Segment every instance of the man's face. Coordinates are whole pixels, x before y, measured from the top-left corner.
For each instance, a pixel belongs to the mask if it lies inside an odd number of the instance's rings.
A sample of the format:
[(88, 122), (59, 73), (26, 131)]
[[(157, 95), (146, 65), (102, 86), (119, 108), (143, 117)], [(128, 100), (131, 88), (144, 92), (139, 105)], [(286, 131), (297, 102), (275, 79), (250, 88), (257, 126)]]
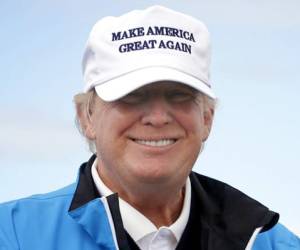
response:
[(138, 183), (151, 184), (168, 183), (172, 184), (177, 183), (183, 184), (192, 168), (203, 142), (208, 136), (212, 120), (212, 112), (203, 110), (203, 101), (195, 90), (182, 84), (166, 82), (147, 85), (114, 102), (105, 102), (97, 97), (95, 103), (93, 112), (91, 117), (92, 137), (95, 140), (98, 158), (98, 166), (100, 174), (103, 179), (113, 191), (117, 191), (119, 187), (128, 184)]

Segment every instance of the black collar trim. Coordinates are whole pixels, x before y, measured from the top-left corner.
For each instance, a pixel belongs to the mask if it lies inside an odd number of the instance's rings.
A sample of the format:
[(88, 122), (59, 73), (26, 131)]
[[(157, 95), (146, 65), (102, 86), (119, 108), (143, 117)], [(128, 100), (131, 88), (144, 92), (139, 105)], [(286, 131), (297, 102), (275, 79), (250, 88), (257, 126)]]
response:
[(96, 158), (96, 157), (95, 153), (89, 160), (89, 161), (84, 163), (80, 166), (78, 179), (77, 184), (77, 185), (74, 196), (69, 209), (69, 212), (78, 208), (84, 205), (90, 201), (100, 197), (100, 196), (92, 178), (91, 169), (93, 163)]

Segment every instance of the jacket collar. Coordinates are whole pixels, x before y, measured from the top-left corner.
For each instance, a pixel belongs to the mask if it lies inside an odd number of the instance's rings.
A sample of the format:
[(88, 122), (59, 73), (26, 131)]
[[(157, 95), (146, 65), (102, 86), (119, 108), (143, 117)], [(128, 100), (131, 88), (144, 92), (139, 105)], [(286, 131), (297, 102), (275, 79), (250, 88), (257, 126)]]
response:
[[(268, 208), (234, 188), (224, 183), (202, 175), (192, 172), (190, 176), (192, 191), (192, 201), (194, 204), (191, 209), (188, 225), (185, 231), (192, 229), (194, 235), (201, 227), (201, 237), (196, 236), (196, 240), (201, 240), (201, 246), (205, 249), (213, 250), (218, 249), (228, 250), (237, 249), (245, 249), (248, 242), (256, 228), (263, 227), (263, 231), (270, 229), (278, 222), (279, 216), (278, 214), (269, 210)], [(99, 202), (101, 198), (94, 184), (91, 173), (91, 167), (96, 157), (94, 154), (88, 162), (81, 165), (77, 182), (77, 187), (69, 210), (70, 216), (82, 226), (99, 245), (111, 245), (112, 240), (105, 236), (113, 227), (115, 237), (120, 250), (129, 249), (127, 238), (120, 213), (117, 194), (109, 195), (106, 200), (108, 207), (100, 207), (104, 204)], [(109, 225), (109, 215), (112, 219), (114, 225)], [(108, 240), (102, 243), (103, 238)], [(102, 216), (105, 212), (107, 216)], [(101, 225), (107, 225), (103, 227)]]
[(202, 175), (193, 172), (190, 176), (195, 201), (197, 199), (199, 218), (199, 222), (202, 226), (202, 241), (206, 244), (205, 249), (221, 249), (225, 250), (234, 249), (245, 249), (252, 235), (256, 228), (263, 227), (262, 232), (271, 229), (278, 221), (280, 215), (272, 211), (271, 211), (265, 206), (236, 189), (224, 183)]
[[(119, 209), (118, 197), (117, 194), (113, 194), (107, 197), (100, 197), (91, 175), (91, 167), (97, 155), (93, 155), (88, 162), (84, 163), (80, 166), (76, 189), (69, 209), (69, 214), (94, 240), (98, 246), (104, 249), (111, 250), (116, 249), (125, 250), (129, 250), (126, 234), (123, 225)], [(118, 247), (115, 246), (117, 243)]]

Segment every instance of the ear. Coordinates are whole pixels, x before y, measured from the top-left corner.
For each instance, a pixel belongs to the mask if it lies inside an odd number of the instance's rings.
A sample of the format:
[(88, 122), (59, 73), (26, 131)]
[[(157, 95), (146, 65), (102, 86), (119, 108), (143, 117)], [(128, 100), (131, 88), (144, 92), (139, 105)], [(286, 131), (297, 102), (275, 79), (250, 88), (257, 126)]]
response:
[(214, 115), (214, 109), (210, 108), (208, 109), (207, 109), (203, 112), (204, 128), (203, 142), (206, 141), (210, 133), (212, 126)]
[(86, 137), (90, 140), (94, 140), (95, 138), (95, 132), (93, 124), (91, 118), (87, 113), (88, 111), (81, 105), (76, 105), (76, 111), (78, 119), (80, 123), (80, 126), (85, 137)]

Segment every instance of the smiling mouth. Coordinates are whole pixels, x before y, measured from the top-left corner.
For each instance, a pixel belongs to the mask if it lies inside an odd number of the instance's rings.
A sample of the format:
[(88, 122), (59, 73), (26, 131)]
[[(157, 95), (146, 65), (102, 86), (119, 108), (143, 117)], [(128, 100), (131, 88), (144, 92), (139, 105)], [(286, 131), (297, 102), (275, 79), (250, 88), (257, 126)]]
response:
[(174, 139), (169, 139), (153, 140), (147, 140), (133, 139), (133, 141), (139, 144), (149, 146), (155, 147), (159, 147), (168, 146), (173, 144), (178, 140)]

